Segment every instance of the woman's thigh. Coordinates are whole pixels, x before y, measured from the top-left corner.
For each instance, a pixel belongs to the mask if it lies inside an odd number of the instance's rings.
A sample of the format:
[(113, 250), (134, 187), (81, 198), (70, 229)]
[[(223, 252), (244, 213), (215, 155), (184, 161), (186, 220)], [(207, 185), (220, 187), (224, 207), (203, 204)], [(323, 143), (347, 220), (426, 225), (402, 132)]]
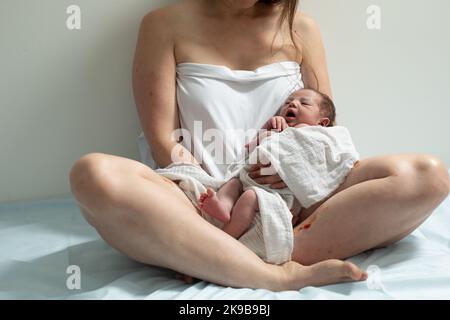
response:
[(192, 204), (176, 183), (167, 178), (160, 175), (143, 163), (130, 159), (113, 155), (98, 153), (92, 153), (84, 156), (75, 163), (70, 173), (70, 181), (73, 193), (83, 208), (90, 207), (91, 209), (102, 206), (104, 201), (110, 202), (117, 199), (107, 199), (115, 196), (119, 197), (124, 194), (123, 183), (132, 184), (135, 179), (142, 183), (147, 183), (149, 188), (154, 190), (155, 197), (168, 195), (182, 201), (187, 204)]
[(402, 154), (398, 155), (381, 156), (365, 159), (358, 162), (337, 190), (327, 199), (303, 212), (302, 221), (295, 229), (295, 237), (294, 258), (308, 263), (329, 258), (346, 258), (352, 255), (372, 248), (389, 244), (399, 240), (411, 232), (426, 219), (431, 212), (439, 203), (448, 188), (448, 177), (447, 170), (438, 159), (430, 155)]
[[(301, 210), (301, 217), (297, 224), (302, 222), (318, 209), (322, 204), (335, 195), (346, 189), (362, 182), (396, 176), (397, 177), (405, 178), (405, 182), (412, 181), (417, 173), (435, 170), (437, 175), (446, 176), (446, 170), (440, 160), (431, 155), (423, 154), (397, 154), (393, 155), (389, 155), (377, 156), (357, 161), (343, 182), (330, 196), (309, 208)], [(405, 188), (411, 187), (411, 183), (406, 183)]]
[[(158, 255), (165, 254), (160, 245), (164, 240), (165, 236), (178, 229), (176, 222), (186, 219), (200, 219), (199, 212), (187, 197), (174, 182), (154, 172), (151, 168), (137, 161), (117, 156), (96, 153), (84, 156), (76, 162), (71, 171), (70, 178), (73, 193), (85, 218), (109, 244), (138, 261), (158, 265), (162, 265)], [(161, 225), (165, 226), (165, 232), (161, 233)], [(141, 231), (145, 230), (145, 234)]]

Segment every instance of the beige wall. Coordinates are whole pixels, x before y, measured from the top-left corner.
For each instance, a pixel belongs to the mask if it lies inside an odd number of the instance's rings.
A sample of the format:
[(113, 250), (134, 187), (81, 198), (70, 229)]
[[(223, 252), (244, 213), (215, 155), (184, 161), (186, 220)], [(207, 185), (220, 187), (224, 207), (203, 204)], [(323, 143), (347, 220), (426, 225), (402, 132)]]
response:
[[(64, 196), (69, 195), (68, 171), (75, 160), (85, 153), (97, 151), (139, 159), (136, 138), (140, 131), (131, 89), (131, 67), (138, 26), (141, 16), (152, 9), (174, 1), (136, 0), (131, 1), (117, 0), (0, 0), (0, 201), (9, 201)], [(450, 60), (450, 44), (447, 36), (443, 36), (450, 28), (450, 1), (389, 0), (377, 1), (353, 0), (303, 0), (303, 9), (314, 16), (321, 26), (327, 50), (330, 72), (340, 123), (349, 127), (362, 156), (398, 152), (430, 152), (442, 157), (450, 167), (450, 126), (446, 125), (450, 117)], [(72, 4), (80, 5), (82, 12), (82, 30), (70, 32), (66, 27), (66, 8)], [(382, 12), (382, 30), (370, 32), (366, 27), (366, 8), (372, 4), (380, 5)]]

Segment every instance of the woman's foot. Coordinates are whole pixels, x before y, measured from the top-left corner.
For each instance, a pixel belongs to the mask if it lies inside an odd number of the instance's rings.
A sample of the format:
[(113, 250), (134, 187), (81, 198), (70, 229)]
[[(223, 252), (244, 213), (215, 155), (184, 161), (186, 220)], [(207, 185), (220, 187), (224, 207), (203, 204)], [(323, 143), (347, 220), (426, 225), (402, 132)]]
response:
[(226, 203), (228, 202), (220, 200), (216, 193), (212, 188), (207, 188), (207, 192), (201, 194), (199, 201), (199, 207), (206, 213), (222, 222), (226, 223), (230, 221), (232, 205)]
[(286, 291), (286, 286), (291, 290), (297, 290), (309, 286), (322, 286), (336, 283), (360, 281), (366, 281), (369, 275), (351, 262), (334, 259), (331, 259), (308, 266), (304, 266), (292, 261), (286, 263), (282, 265), (283, 269), (284, 269), (287, 281), (283, 286)]

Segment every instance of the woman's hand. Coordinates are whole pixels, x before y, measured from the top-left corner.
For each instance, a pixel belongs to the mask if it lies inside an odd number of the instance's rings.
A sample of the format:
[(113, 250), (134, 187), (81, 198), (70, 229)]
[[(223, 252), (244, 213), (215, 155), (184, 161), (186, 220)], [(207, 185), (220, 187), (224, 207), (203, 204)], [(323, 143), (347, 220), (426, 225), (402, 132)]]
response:
[(267, 171), (271, 170), (272, 172), (273, 170), (271, 167), (271, 163), (266, 164), (262, 164), (258, 161), (259, 162), (250, 167), (249, 171), (249, 177), (253, 179), (256, 182), (260, 184), (270, 184), (270, 187), (274, 189), (279, 189), (286, 188), (287, 186), (283, 181), (279, 175), (275, 173), (272, 175), (261, 175), (261, 170)]

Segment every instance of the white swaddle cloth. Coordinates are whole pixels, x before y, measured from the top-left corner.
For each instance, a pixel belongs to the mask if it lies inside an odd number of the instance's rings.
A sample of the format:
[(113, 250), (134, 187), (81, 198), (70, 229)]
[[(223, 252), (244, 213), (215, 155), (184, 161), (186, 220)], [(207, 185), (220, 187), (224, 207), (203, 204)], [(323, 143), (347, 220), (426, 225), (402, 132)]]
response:
[[(306, 208), (324, 199), (341, 184), (359, 157), (355, 149), (348, 130), (343, 127), (327, 127), (312, 126), (301, 128), (288, 128), (263, 140), (260, 145), (253, 150), (248, 157), (241, 161), (230, 164), (227, 169), (224, 179), (212, 177), (199, 166), (185, 163), (173, 163), (165, 168), (156, 170), (157, 173), (174, 181), (179, 181), (178, 185), (198, 209), (198, 200), (201, 193), (206, 192), (206, 185), (217, 191), (225, 182), (234, 177), (239, 177), (243, 185), (243, 190), (254, 189), (258, 199), (259, 211), (250, 227), (238, 240), (268, 263), (280, 264), (290, 260), (293, 249), (293, 240), (292, 215), (290, 209), (296, 199)], [(272, 189), (267, 185), (260, 185), (248, 176), (247, 170), (255, 161), (256, 156), (262, 161), (271, 162), (272, 166), (284, 181), (288, 187), (283, 189)], [(223, 223), (206, 214), (201, 213), (205, 219), (218, 227), (222, 227)]]

